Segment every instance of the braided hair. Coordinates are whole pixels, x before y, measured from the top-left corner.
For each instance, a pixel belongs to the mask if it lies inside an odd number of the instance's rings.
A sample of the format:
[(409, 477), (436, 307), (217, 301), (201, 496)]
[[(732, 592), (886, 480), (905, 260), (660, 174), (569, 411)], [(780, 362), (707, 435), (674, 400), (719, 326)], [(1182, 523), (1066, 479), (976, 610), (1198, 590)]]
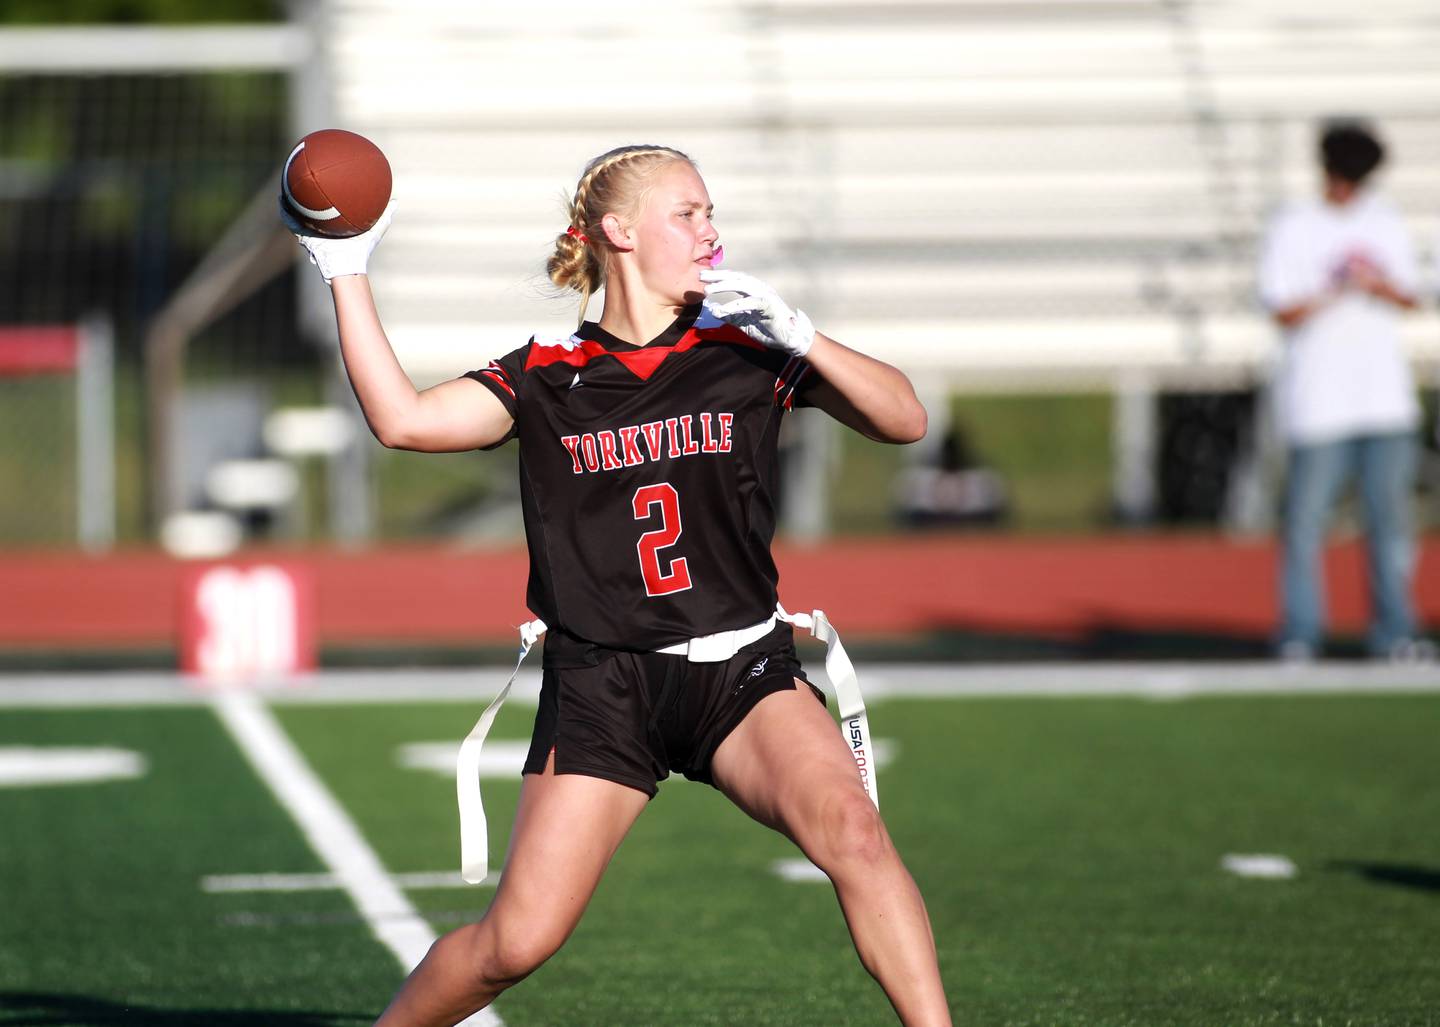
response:
[(650, 145), (632, 145), (615, 148), (595, 158), (588, 163), (577, 184), (573, 199), (568, 201), (569, 223), (567, 230), (556, 236), (553, 252), (546, 262), (547, 275), (557, 287), (581, 293), (580, 319), (583, 323), (590, 297), (604, 284), (606, 265), (610, 248), (602, 223), (606, 213), (618, 213), (629, 219), (636, 217), (642, 208), (656, 172), (678, 161), (693, 163), (686, 154), (669, 147)]

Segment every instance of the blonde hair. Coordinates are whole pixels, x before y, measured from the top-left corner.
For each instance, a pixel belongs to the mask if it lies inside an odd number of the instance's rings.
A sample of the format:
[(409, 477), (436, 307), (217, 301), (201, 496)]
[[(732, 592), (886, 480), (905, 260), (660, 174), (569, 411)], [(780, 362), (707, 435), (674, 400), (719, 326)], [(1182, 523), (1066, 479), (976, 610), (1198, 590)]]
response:
[(583, 323), (590, 298), (604, 283), (610, 246), (602, 222), (607, 213), (617, 213), (627, 220), (633, 220), (642, 209), (656, 172), (676, 162), (694, 163), (687, 155), (668, 146), (633, 145), (613, 149), (591, 160), (580, 177), (572, 199), (567, 201), (569, 227), (555, 237), (554, 251), (546, 262), (546, 270), (551, 281), (559, 288), (580, 292), (581, 296), (579, 321)]

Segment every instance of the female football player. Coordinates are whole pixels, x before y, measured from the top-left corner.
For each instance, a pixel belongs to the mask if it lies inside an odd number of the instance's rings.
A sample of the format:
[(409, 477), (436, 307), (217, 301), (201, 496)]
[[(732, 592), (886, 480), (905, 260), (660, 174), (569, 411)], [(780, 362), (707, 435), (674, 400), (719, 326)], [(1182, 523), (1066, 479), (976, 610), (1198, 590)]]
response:
[(927, 416), (903, 373), (820, 334), (772, 289), (751, 277), (718, 268), (718, 237), (705, 184), (687, 156), (667, 147), (633, 146), (609, 151), (585, 167), (547, 267), (554, 284), (581, 293), (581, 318), (590, 295), (604, 285), (602, 314), (565, 339), (537, 338), (483, 369), (417, 393), (397, 362), (378, 317), (365, 272), (367, 259), (388, 225), (390, 212), (366, 234), (342, 241), (297, 232), (332, 289), (345, 367), (373, 433), (387, 447), (433, 452), (485, 449), (518, 438), (524, 515), (531, 565), (527, 604), (547, 625), (540, 703), (507, 858), (492, 904), (483, 919), (439, 938), (377, 1022), (384, 1025), (455, 1024), (537, 969), (571, 934), (620, 842), (670, 770), (712, 784), (756, 820), (788, 836), (832, 881), (862, 964), (878, 981), (905, 1025), (950, 1023), (926, 909), (857, 773), (857, 762), (795, 656), (790, 624), (777, 619), (777, 573), (769, 551), (776, 521), (777, 437), (781, 418), (794, 404), (813, 405), (877, 442), (910, 443), (924, 436)]

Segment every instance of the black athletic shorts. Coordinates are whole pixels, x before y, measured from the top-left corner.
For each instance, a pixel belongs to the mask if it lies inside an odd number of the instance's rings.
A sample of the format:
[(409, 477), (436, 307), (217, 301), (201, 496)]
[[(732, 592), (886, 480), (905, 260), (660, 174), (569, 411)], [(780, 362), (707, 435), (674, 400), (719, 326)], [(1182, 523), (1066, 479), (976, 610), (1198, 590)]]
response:
[(554, 752), (554, 773), (590, 776), (621, 783), (654, 796), (660, 781), (676, 770), (689, 779), (711, 784), (710, 763), (717, 748), (762, 698), (793, 687), (797, 678), (805, 682), (823, 706), (825, 695), (808, 681), (796, 655), (790, 624), (779, 623), (773, 631), (723, 662), (692, 663), (683, 655), (613, 651), (594, 666), (545, 668), (532, 740), (523, 773), (543, 773), (549, 753)]

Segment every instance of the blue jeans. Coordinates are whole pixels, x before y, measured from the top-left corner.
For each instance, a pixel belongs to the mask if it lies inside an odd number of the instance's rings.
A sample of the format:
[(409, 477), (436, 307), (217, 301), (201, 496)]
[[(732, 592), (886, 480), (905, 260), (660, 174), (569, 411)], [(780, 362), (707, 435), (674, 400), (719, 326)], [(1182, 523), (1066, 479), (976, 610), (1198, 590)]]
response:
[(1410, 594), (1415, 555), (1410, 522), (1410, 500), (1416, 474), (1417, 449), (1412, 432), (1348, 437), (1329, 443), (1291, 446), (1285, 501), (1282, 589), (1284, 610), (1281, 643), (1302, 643), (1318, 651), (1324, 633), (1325, 603), (1322, 557), (1329, 515), (1349, 477), (1357, 474), (1366, 534), (1372, 619), (1368, 642), (1372, 655), (1387, 655), (1395, 644), (1414, 637), (1415, 623)]

